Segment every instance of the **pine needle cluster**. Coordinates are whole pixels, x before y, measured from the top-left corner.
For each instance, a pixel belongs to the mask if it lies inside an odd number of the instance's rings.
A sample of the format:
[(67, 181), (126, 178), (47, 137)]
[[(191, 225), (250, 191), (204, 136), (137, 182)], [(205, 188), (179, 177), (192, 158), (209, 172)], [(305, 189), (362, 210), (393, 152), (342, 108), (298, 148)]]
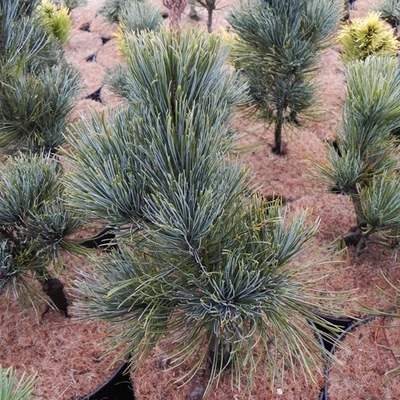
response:
[(37, 9), (40, 19), (51, 34), (60, 41), (62, 45), (66, 44), (69, 38), (71, 27), (71, 19), (69, 13), (69, 9), (60, 5), (57, 5), (50, 0), (42, 0), (41, 4), (39, 5)]
[(399, 43), (395, 37), (393, 29), (389, 29), (386, 23), (382, 21), (380, 12), (371, 12), (364, 18), (354, 18), (351, 23), (344, 26), (339, 32), (337, 37), (339, 42), (342, 46), (342, 57), (347, 62), (357, 60), (364, 60), (371, 55), (395, 55), (399, 48)]
[(119, 48), (124, 47), (125, 39), (125, 34), (133, 33), (137, 33), (143, 30), (159, 30), (162, 20), (162, 15), (160, 7), (145, 0), (107, 0), (100, 12), (112, 23), (119, 23), (119, 30), (117, 34)]
[(0, 366), (0, 399), (5, 400), (33, 400), (32, 393), (34, 389), (34, 386), (37, 380), (37, 376), (26, 376), (24, 372), (21, 377), (18, 379), (16, 372), (11, 367), (6, 369), (5, 369)]
[(124, 5), (128, 0), (106, 0), (100, 11), (101, 14), (104, 15), (111, 24), (119, 22), (121, 13), (121, 10)]
[(119, 32), (117, 33), (118, 45), (123, 52), (122, 48), (126, 45), (126, 35), (133, 33), (138, 33), (144, 30), (157, 31), (160, 29), (162, 22), (162, 15), (160, 7), (147, 1), (139, 0), (127, 0), (121, 7), (119, 21)]
[(378, 4), (372, 9), (376, 12), (380, 12), (380, 17), (392, 26), (395, 30), (395, 36), (397, 33), (398, 27), (400, 23), (400, 4), (399, 0), (384, 0)]

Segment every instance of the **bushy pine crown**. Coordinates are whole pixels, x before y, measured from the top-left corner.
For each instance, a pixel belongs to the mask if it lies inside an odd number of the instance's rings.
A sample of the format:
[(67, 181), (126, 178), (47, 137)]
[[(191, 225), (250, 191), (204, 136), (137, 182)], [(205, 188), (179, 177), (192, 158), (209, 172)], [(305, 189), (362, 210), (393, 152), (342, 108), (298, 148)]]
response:
[(364, 60), (371, 55), (395, 55), (399, 48), (399, 43), (396, 38), (392, 29), (388, 29), (388, 25), (380, 19), (380, 12), (371, 12), (364, 18), (354, 18), (351, 23), (344, 26), (339, 32), (337, 37), (342, 46), (342, 56), (345, 61)]
[(398, 27), (400, 23), (400, 2), (397, 0), (384, 0), (375, 6), (374, 6), (372, 10), (381, 13), (380, 17), (388, 23), (394, 28)]

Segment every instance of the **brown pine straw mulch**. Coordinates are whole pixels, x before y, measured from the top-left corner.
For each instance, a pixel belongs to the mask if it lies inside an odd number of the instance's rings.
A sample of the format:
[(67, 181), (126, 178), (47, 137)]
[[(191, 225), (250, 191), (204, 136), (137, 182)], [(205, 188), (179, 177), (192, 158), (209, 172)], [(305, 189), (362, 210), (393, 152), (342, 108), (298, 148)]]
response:
[[(287, 153), (282, 158), (271, 153), (273, 134), (260, 122), (250, 122), (239, 116), (234, 120), (234, 129), (241, 133), (240, 146), (248, 149), (243, 161), (252, 166), (255, 182), (264, 196), (280, 195), (289, 200), (289, 206), (292, 211), (308, 208), (311, 220), (320, 219), (320, 225), (314, 246), (296, 262), (301, 263), (336, 251), (339, 247), (334, 240), (349, 229), (355, 222), (353, 207), (348, 197), (329, 193), (328, 188), (309, 178), (313, 157), (322, 157), (326, 148), (325, 141), (333, 139), (340, 119), (340, 105), (344, 99), (343, 68), (337, 48), (326, 50), (322, 58), (322, 70), (319, 75), (321, 108), (324, 112), (319, 122), (306, 121), (295, 131), (289, 132), (285, 138)], [(0, 364), (4, 367), (12, 366), (19, 372), (38, 373), (40, 379), (34, 391), (34, 399), (63, 400), (76, 400), (91, 392), (112, 374), (113, 368), (109, 366), (114, 354), (101, 361), (100, 356), (107, 349), (103, 342), (107, 336), (106, 325), (101, 322), (79, 322), (72, 307), (71, 318), (66, 319), (55, 311), (49, 311), (40, 322), (32, 310), (21, 310), (14, 300), (7, 314), (5, 304), (0, 305), (1, 324), (0, 329)], [(115, 31), (97, 11), (104, 1), (89, 0), (88, 5), (73, 11), (74, 34), (66, 48), (67, 59), (82, 73), (84, 87), (69, 120), (74, 121), (82, 115), (88, 115), (91, 109), (104, 110), (122, 101), (101, 83), (106, 69), (121, 59), (116, 48)], [(330, 395), (333, 400), (396, 399), (400, 397), (399, 385), (394, 381), (382, 386), (385, 371), (393, 367), (393, 355), (388, 351), (381, 348), (378, 354), (374, 335), (375, 321), (356, 330), (346, 340), (347, 348), (336, 352), (340, 362), (331, 372)], [(345, 303), (346, 312), (354, 313), (360, 303), (386, 310), (388, 304), (377, 287), (390, 290), (383, 274), (394, 284), (399, 280), (399, 265), (390, 250), (371, 245), (357, 260), (352, 249), (346, 251), (333, 262), (315, 268), (315, 272), (334, 271), (319, 283), (321, 290), (353, 290), (352, 300)], [(153, 357), (148, 359), (144, 367), (133, 376), (139, 400), (184, 400), (207, 377), (205, 369), (188, 385), (180, 388), (172, 382), (187, 368), (171, 369), (162, 362), (165, 349), (160, 345), (154, 351)], [(294, 380), (290, 373), (286, 374), (284, 388), (277, 381), (271, 392), (266, 371), (260, 367), (256, 377), (256, 385), (251, 395), (230, 389), (229, 385), (223, 385), (217, 390), (212, 390), (209, 399), (228, 400), (236, 399), (267, 400), (273, 399), (292, 400), (311, 400), (317, 398), (319, 387), (301, 379)], [(79, 270), (91, 270), (89, 260), (65, 255), (65, 269), (60, 278), (65, 283), (67, 295), (73, 300), (71, 285)], [(350, 17), (363, 16), (378, 0), (358, 0)], [(225, 24), (226, 7), (215, 14), (214, 31)], [(385, 329), (391, 344), (398, 347), (399, 331), (395, 329)], [(85, 98), (100, 88), (100, 102)], [(188, 16), (189, 6), (182, 20), (183, 24), (195, 24)], [(200, 23), (205, 26), (206, 12), (199, 9)], [(225, 6), (231, 4), (231, 0), (223, 0), (220, 5)], [(89, 31), (80, 29), (89, 24)], [(393, 324), (388, 318), (385, 323)]]
[[(328, 382), (329, 394), (329, 399), (333, 400), (352, 399), (385, 400), (394, 400), (400, 397), (400, 336), (399, 332), (400, 326), (400, 318), (387, 317), (380, 317), (356, 328), (344, 338), (343, 345), (335, 354), (338, 360), (330, 370)], [(397, 368), (397, 375), (387, 373)]]

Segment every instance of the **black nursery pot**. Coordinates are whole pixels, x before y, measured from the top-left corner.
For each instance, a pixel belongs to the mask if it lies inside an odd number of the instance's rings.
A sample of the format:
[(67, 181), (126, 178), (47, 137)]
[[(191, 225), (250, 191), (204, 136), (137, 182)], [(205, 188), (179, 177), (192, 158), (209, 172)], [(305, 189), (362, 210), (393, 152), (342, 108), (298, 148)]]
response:
[[(131, 380), (129, 374), (129, 362), (124, 362), (109, 379), (94, 391), (81, 399), (82, 400), (135, 400), (136, 398)], [(87, 248), (103, 250), (104, 251), (110, 251), (114, 249), (120, 251), (118, 244), (116, 242), (116, 238), (112, 227), (107, 227), (96, 235), (80, 243), (80, 245)]]
[(91, 249), (97, 249), (106, 251), (110, 251), (114, 249), (119, 251), (119, 247), (116, 241), (116, 236), (114, 232), (114, 227), (107, 227), (100, 232), (94, 236), (83, 241), (79, 243), (83, 247)]
[(109, 379), (94, 391), (90, 394), (80, 399), (83, 400), (135, 400), (136, 398), (133, 387), (132, 382), (129, 375), (129, 362), (124, 362)]

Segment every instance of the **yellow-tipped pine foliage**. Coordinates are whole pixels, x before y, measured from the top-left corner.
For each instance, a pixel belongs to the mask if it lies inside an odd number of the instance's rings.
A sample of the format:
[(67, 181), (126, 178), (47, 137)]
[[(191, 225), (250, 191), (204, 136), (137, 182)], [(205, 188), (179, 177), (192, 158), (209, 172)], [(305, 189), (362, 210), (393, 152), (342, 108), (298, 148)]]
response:
[(116, 40), (118, 52), (119, 51), (124, 57), (126, 54), (127, 49), (126, 36), (127, 34), (122, 25), (120, 24), (117, 31), (114, 33), (114, 37), (116, 37), (117, 41)]
[(347, 62), (357, 60), (364, 60), (371, 55), (395, 55), (399, 48), (399, 43), (394, 34), (394, 30), (389, 28), (387, 23), (381, 20), (379, 12), (371, 12), (364, 18), (355, 18), (349, 23), (344, 26), (339, 32), (337, 37), (342, 46), (342, 57)]
[(68, 41), (71, 28), (71, 21), (68, 8), (63, 6), (54, 4), (51, 0), (42, 0), (42, 3), (38, 7), (38, 11), (40, 18), (51, 34), (59, 40), (61, 44), (65, 44)]

